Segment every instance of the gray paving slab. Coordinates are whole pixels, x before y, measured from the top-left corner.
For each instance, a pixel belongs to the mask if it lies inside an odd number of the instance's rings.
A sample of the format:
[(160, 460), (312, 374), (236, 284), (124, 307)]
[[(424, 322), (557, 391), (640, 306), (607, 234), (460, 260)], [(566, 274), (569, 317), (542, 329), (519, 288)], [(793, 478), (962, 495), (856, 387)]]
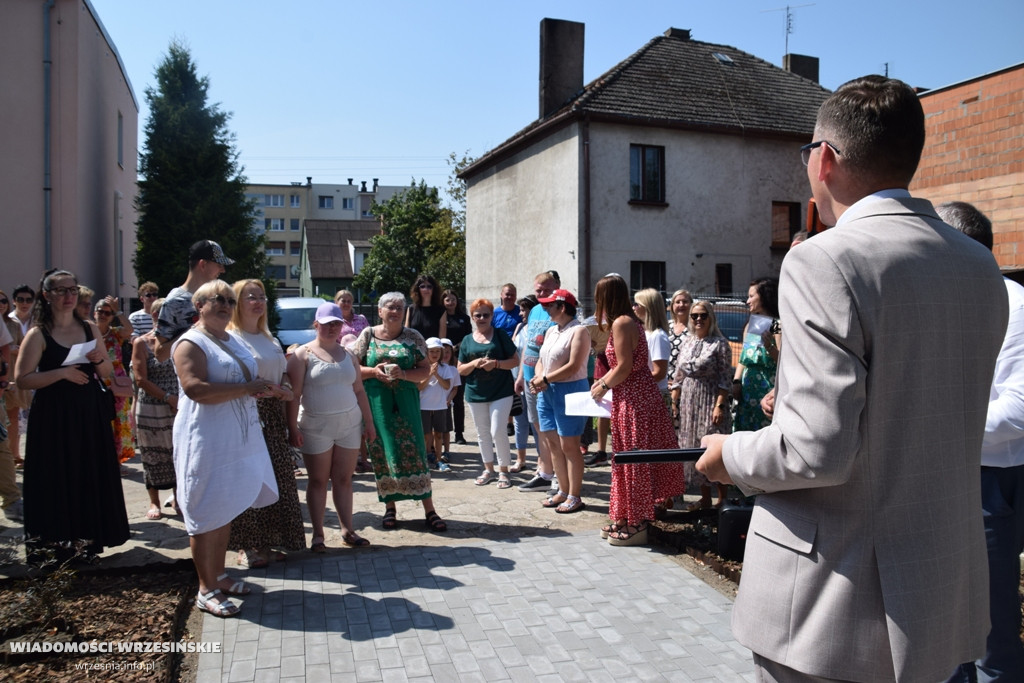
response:
[(455, 548), (380, 547), (329, 555), (310, 555), (245, 575), (256, 588), (244, 601), (240, 618), (228, 621), (204, 615), (202, 640), (232, 642), (223, 652), (200, 655), (197, 680), (224, 680), (367, 681), (630, 681), (754, 681), (750, 654), (733, 640), (729, 626), (732, 602), (655, 548), (613, 548), (592, 532), (521, 538), (517, 543), (484, 540)]

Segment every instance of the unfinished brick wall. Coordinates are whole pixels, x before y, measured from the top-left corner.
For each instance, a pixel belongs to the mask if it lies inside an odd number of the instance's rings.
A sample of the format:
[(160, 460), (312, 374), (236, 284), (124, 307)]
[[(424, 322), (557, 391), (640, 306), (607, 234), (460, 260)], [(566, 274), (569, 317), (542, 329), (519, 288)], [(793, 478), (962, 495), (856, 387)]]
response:
[(1024, 267), (1024, 64), (1004, 70), (932, 92), (921, 93), (921, 100), (926, 116), (926, 141), (921, 163), (911, 189), (913, 193), (937, 203), (958, 200), (973, 203), (992, 220), (995, 234), (994, 253), (1001, 267)]

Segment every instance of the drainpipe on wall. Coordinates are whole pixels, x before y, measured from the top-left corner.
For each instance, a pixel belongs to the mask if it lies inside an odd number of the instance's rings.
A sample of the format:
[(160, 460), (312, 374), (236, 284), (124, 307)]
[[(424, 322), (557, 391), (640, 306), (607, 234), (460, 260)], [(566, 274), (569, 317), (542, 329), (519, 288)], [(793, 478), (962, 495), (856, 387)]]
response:
[(583, 256), (583, 285), (580, 289), (583, 299), (590, 300), (593, 294), (592, 290), (593, 284), (591, 269), (592, 269), (591, 246), (591, 190), (589, 116), (584, 116), (582, 123), (583, 151)]
[(51, 172), (51, 72), (52, 66), (50, 16), (56, 0), (46, 0), (43, 5), (44, 30), (43, 83), (44, 100), (43, 107), (44, 129), (43, 153), (44, 171), (43, 193), (44, 203), (44, 256), (45, 270), (52, 268), (52, 218), (51, 203), (52, 199)]

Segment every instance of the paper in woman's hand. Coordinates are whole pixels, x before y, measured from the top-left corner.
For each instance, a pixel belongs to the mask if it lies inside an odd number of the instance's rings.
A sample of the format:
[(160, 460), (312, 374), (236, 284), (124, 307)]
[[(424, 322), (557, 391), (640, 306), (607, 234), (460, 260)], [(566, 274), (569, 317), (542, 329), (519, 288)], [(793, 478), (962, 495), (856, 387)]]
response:
[(73, 345), (61, 366), (65, 366), (83, 364), (91, 364), (91, 361), (87, 358), (87, 354), (93, 351), (97, 345), (97, 338), (89, 341)]
[(612, 392), (608, 391), (600, 400), (595, 401), (589, 392), (570, 393), (565, 396), (565, 409), (567, 415), (597, 417), (603, 417), (607, 418), (611, 417), (612, 397)]

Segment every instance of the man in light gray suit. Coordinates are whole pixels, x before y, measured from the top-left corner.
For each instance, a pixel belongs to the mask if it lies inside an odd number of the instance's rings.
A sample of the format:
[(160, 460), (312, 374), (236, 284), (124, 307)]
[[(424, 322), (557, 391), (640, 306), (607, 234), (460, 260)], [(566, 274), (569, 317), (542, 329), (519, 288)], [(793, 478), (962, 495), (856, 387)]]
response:
[(759, 431), (705, 437), (706, 452), (696, 466), (712, 480), (734, 484), (758, 498), (748, 533), (743, 575), (731, 621), (738, 640), (752, 650), (761, 681), (935, 681), (945, 679), (957, 665), (983, 655), (989, 627), (987, 577), (978, 470), (992, 373), (1007, 324), (1007, 295), (991, 253), (941, 221), (928, 201), (912, 198), (907, 190), (919, 162), (925, 136), (923, 111), (914, 91), (902, 82), (870, 75), (844, 84), (820, 107), (813, 141), (801, 149), (815, 200), (825, 224), (833, 227), (786, 255), (779, 282), (782, 337), (773, 425)]

